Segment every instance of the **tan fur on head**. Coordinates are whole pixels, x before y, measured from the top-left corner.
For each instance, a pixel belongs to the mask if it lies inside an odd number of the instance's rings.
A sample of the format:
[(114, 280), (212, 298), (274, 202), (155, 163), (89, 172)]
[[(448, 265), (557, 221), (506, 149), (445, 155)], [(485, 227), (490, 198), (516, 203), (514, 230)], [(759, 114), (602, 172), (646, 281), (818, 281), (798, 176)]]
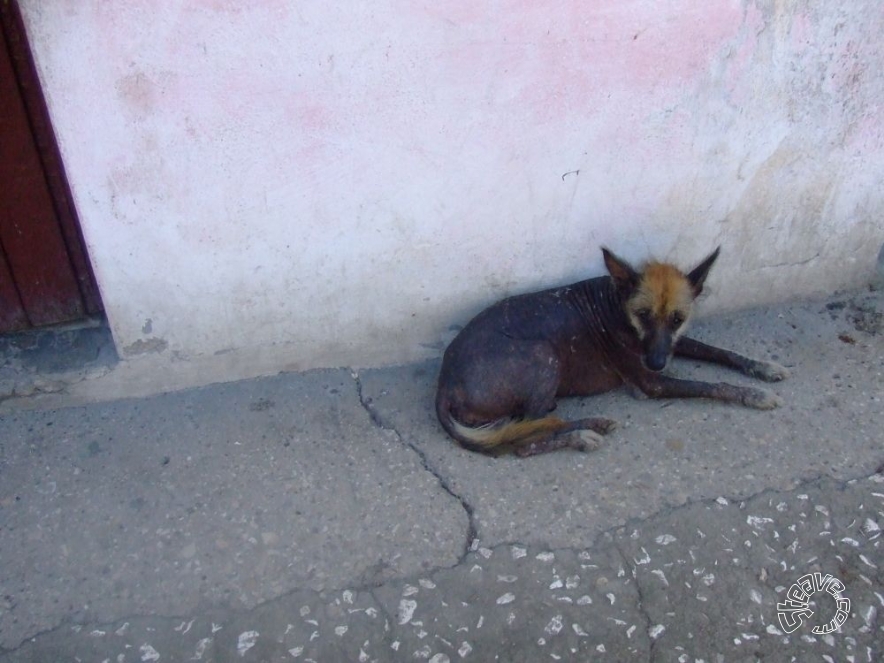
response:
[(638, 332), (640, 337), (644, 336), (648, 321), (671, 328), (674, 333), (680, 332), (690, 315), (694, 299), (694, 291), (686, 275), (671, 264), (653, 261), (646, 264), (640, 272), (639, 281), (633, 294), (627, 302), (627, 310), (631, 323)]
[(642, 360), (646, 368), (656, 372), (662, 370), (674, 352), (676, 342), (683, 331), (690, 315), (695, 298), (701, 294), (706, 277), (719, 252), (718, 248), (696, 267), (687, 274), (670, 264), (651, 260), (638, 271), (606, 249), (602, 248), (604, 260), (615, 287), (623, 299), (626, 317), (642, 344)]

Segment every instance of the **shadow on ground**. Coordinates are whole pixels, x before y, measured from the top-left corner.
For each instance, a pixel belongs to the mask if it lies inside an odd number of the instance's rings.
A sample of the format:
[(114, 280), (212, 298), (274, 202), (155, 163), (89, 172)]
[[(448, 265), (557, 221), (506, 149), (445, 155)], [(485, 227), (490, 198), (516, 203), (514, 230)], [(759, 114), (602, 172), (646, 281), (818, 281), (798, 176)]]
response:
[[(879, 293), (851, 293), (825, 301), (754, 310), (707, 320), (694, 328), (698, 338), (790, 366), (794, 377), (772, 387), (787, 403), (778, 411), (762, 412), (710, 402), (637, 401), (620, 392), (559, 405), (564, 417), (607, 415), (622, 424), (595, 454), (565, 452), (529, 459), (483, 457), (458, 448), (440, 431), (431, 405), (438, 362), (387, 369), (318, 371), (215, 386), (149, 398), (50, 410), (19, 409), (6, 400), (0, 433), (0, 661), (91, 660), (383, 661), (694, 660), (876, 661), (884, 654), (882, 543), (884, 496), (881, 387), (884, 380), (884, 301)], [(818, 572), (820, 585), (792, 632), (778, 610), (799, 578)], [(816, 633), (837, 617), (837, 598), (823, 588), (826, 575), (841, 581), (851, 609), (839, 630)], [(751, 379), (686, 361), (673, 369), (679, 374), (750, 384)]]

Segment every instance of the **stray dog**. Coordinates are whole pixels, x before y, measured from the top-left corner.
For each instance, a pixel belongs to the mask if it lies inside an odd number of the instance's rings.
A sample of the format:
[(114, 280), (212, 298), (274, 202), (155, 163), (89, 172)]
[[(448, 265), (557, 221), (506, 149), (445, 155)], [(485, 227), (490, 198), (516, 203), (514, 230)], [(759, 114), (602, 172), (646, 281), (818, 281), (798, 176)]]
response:
[(637, 395), (655, 398), (709, 398), (767, 410), (782, 404), (777, 396), (763, 389), (672, 378), (661, 373), (673, 355), (717, 363), (771, 383), (789, 377), (788, 369), (775, 363), (753, 359), (683, 336), (694, 303), (718, 254), (720, 246), (687, 275), (671, 264), (651, 261), (638, 270), (603, 247), (602, 251), (609, 276), (597, 277), (567, 286), (508, 298), (479, 313), (452, 341), (444, 355), (438, 383), (436, 409), (442, 427), (466, 449), (490, 453), (511, 450), (522, 457), (569, 447), (584, 451), (599, 447), (601, 437), (617, 424), (607, 418), (593, 418), (567, 422), (550, 415), (558, 397), (595, 395), (626, 385)]

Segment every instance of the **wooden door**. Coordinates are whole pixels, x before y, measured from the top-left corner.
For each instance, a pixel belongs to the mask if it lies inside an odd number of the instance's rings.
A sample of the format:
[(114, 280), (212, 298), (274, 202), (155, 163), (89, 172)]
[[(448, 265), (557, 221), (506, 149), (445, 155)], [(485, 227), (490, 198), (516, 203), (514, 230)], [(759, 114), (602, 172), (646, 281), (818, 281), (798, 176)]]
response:
[(78, 320), (100, 312), (102, 307), (74, 212), (48, 116), (26, 40), (20, 13), (14, 0), (0, 0), (0, 333)]

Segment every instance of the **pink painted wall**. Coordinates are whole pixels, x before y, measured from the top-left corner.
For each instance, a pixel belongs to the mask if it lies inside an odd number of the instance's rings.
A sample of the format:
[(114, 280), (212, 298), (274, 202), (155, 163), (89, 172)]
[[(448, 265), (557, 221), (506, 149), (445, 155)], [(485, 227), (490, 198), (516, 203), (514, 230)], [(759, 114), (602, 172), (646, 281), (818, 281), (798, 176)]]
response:
[(723, 243), (706, 309), (741, 306), (858, 285), (869, 276), (884, 235), (884, 52), (884, 5), (877, 0), (842, 3), (658, 0), (551, 1), (326, 3), (122, 0), (102, 2), (20, 0), (81, 219), (119, 350), (134, 365), (144, 365), (144, 389), (164, 388), (289, 369), (402, 362), (438, 354), (448, 328), (502, 295), (601, 273), (601, 243), (639, 261), (650, 254), (691, 263)]

